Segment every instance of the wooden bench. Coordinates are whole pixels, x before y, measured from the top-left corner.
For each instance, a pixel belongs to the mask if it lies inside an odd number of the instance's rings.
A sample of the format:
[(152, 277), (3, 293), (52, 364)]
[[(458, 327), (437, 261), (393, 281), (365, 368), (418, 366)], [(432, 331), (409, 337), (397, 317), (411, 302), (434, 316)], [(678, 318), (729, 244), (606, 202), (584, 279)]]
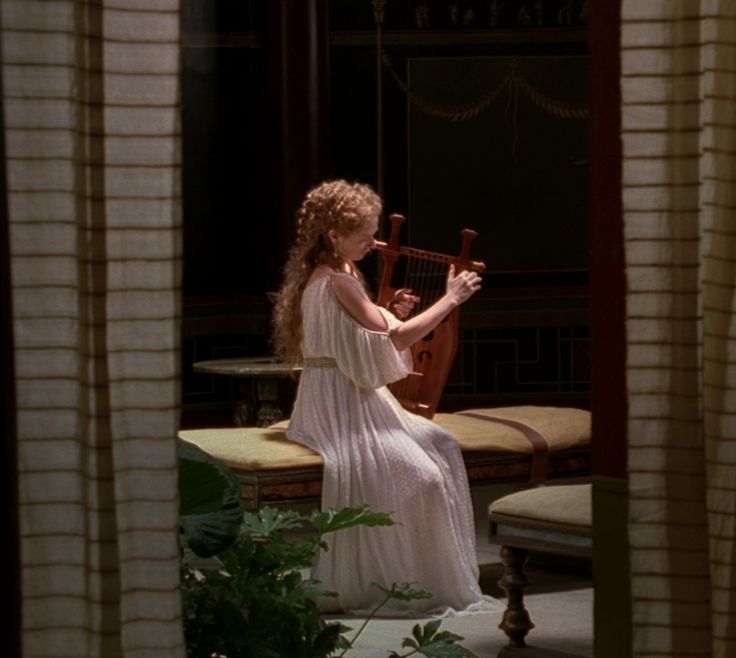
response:
[(491, 503), (489, 507), (490, 541), (501, 546), (501, 559), (504, 566), (504, 573), (498, 584), (507, 592), (507, 606), (499, 627), (509, 636), (509, 644), (498, 656), (561, 656), (562, 654), (527, 647), (525, 638), (534, 625), (524, 603), (524, 592), (530, 584), (523, 570), (529, 551), (592, 559), (592, 492), (590, 484), (564, 484), (539, 487), (509, 494)]
[[(581, 409), (532, 406), (516, 406), (487, 409), (475, 409), (451, 414), (437, 413), (433, 420), (448, 430), (460, 443), (471, 485), (492, 482), (538, 482), (542, 478), (581, 477), (590, 473), (590, 412)], [(288, 440), (285, 430), (288, 423), (280, 423), (270, 428), (251, 427), (181, 430), (178, 437), (198, 446), (233, 469), (241, 483), (242, 500), (246, 508), (256, 509), (262, 506), (317, 498), (321, 495), (323, 463), (322, 457), (310, 449)]]

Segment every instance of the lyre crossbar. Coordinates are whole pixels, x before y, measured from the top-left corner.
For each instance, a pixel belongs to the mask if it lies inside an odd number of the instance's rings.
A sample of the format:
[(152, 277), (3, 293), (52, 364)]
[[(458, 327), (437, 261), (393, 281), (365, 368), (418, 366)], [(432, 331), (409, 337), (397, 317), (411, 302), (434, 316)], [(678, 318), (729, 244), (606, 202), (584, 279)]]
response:
[[(485, 263), (470, 259), (470, 250), (477, 233), (469, 228), (461, 231), (462, 242), (459, 255), (455, 256), (399, 245), (399, 234), (406, 217), (392, 213), (390, 238), (387, 242), (377, 242), (376, 249), (382, 256), (383, 265), (379, 285), (378, 304), (386, 306), (398, 288), (410, 288), (422, 299), (415, 309), (415, 313), (420, 312), (444, 293), (448, 269), (452, 263), (457, 272), (469, 269), (481, 273), (485, 270)], [(403, 406), (408, 410), (431, 419), (436, 411), (450, 372), (457, 351), (459, 339), (459, 307), (453, 310), (436, 328), (411, 348), (414, 361), (414, 372), (404, 379), (388, 386)], [(395, 278), (403, 273), (402, 285), (394, 285)]]

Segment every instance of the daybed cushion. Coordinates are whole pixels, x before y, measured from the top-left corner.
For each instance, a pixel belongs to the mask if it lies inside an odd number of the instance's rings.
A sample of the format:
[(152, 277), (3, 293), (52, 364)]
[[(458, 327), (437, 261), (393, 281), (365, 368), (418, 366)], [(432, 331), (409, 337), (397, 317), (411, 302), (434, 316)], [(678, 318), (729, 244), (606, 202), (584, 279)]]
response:
[(182, 430), (178, 433), (180, 438), (196, 445), (203, 450), (234, 469), (254, 471), (323, 467), (323, 458), (308, 447), (290, 441), (283, 430), (270, 428), (248, 427), (240, 428), (227, 428)]
[[(292, 442), (286, 437), (287, 419), (268, 428), (249, 427), (184, 430), (179, 432), (179, 437), (196, 445), (233, 468), (248, 471), (281, 470), (292, 468), (323, 467), (322, 457), (305, 446)], [(467, 410), (473, 413), (490, 415), (516, 420), (532, 427), (546, 438), (551, 452), (584, 445), (590, 443), (590, 412), (581, 409), (531, 406), (518, 406)], [(457, 438), (464, 452), (495, 452), (532, 453), (531, 443), (520, 431), (502, 424), (456, 414), (441, 413), (435, 415), (435, 420)]]
[(589, 411), (575, 408), (532, 406), (514, 406), (506, 407), (471, 409), (456, 413), (436, 413), (433, 420), (439, 424), (458, 439), (464, 451), (492, 452), (497, 451), (532, 453), (532, 444), (520, 431), (503, 424), (463, 415), (469, 413), (485, 416), (491, 416), (518, 421), (536, 430), (546, 439), (550, 452), (588, 445), (591, 437), (591, 415)]

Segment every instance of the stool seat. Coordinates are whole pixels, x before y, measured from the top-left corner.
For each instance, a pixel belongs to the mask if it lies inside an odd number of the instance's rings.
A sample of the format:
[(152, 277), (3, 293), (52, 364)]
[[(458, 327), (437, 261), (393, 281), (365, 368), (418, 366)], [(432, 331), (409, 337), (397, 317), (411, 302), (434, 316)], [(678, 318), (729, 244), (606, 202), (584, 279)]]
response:
[(592, 493), (590, 484), (568, 484), (543, 486), (510, 494), (491, 503), (489, 507), (489, 519), (491, 526), (491, 542), (505, 546), (511, 546), (549, 553), (586, 557), (592, 552)]
[(582, 484), (550, 485), (516, 492), (495, 500), (489, 506), (489, 514), (517, 518), (520, 522), (525, 521), (532, 522), (537, 521), (586, 527), (590, 527), (592, 522), (592, 486), (589, 482)]

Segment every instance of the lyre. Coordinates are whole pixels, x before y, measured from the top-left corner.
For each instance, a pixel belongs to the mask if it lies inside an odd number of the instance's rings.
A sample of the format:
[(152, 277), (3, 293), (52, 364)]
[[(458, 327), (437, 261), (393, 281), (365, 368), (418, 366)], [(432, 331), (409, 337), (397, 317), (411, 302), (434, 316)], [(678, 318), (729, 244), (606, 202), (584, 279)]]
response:
[[(414, 364), (414, 372), (401, 381), (393, 383), (389, 387), (404, 408), (431, 419), (436, 411), (458, 348), (459, 336), (459, 307), (457, 307), (431, 332), (411, 348)], [(432, 278), (441, 284), (443, 293), (448, 268), (452, 263), (458, 271), (469, 269), (482, 273), (485, 269), (484, 262), (470, 260), (470, 250), (477, 233), (468, 228), (461, 230), (462, 242), (459, 256), (453, 256), (405, 246), (399, 245), (399, 234), (406, 217), (392, 213), (390, 236), (388, 242), (378, 242), (376, 248), (383, 260), (377, 303), (383, 307), (390, 301), (398, 287), (393, 287), (392, 282), (399, 258), (404, 255), (408, 261), (408, 272), (411, 276)], [(423, 297), (418, 312), (432, 303), (433, 299), (425, 299), (426, 292), (413, 286), (398, 286), (403, 287), (412, 287)], [(416, 263), (418, 267), (412, 274), (412, 266)]]

